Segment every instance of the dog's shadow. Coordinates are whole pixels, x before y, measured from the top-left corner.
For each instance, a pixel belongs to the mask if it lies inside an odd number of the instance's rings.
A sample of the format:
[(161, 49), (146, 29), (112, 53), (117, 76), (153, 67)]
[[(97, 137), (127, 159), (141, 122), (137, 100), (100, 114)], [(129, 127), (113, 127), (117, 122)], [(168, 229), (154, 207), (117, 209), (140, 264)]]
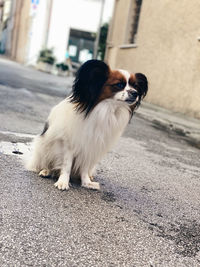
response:
[[(69, 181), (71, 186), (76, 188), (81, 187), (81, 179), (80, 175), (75, 174), (71, 174), (70, 177), (70, 181)], [(55, 182), (57, 182), (57, 181), (59, 178), (60, 174), (60, 170), (57, 170), (53, 171), (50, 175), (46, 176), (39, 176), (44, 179), (49, 179)]]

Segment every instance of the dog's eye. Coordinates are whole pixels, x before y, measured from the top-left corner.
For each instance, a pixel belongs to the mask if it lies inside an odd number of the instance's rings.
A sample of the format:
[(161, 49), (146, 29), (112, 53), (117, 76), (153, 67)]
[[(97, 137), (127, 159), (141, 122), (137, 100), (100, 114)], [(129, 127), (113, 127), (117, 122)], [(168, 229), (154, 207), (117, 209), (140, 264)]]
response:
[(126, 85), (125, 83), (120, 82), (114, 85), (120, 89), (124, 89)]
[(137, 84), (136, 83), (132, 83), (131, 85), (133, 88), (137, 88)]

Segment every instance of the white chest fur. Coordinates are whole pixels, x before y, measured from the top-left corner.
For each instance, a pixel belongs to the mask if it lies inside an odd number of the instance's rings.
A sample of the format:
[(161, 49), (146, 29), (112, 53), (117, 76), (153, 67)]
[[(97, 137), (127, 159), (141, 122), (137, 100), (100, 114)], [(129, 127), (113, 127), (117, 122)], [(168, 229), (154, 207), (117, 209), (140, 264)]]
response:
[(72, 117), (68, 120), (66, 122), (68, 125), (66, 134), (69, 140), (70, 145), (74, 155), (76, 158), (76, 164), (75, 168), (93, 168), (96, 163), (103, 157), (105, 153), (109, 151), (121, 135), (123, 132), (130, 118), (130, 113), (127, 106), (123, 103), (117, 103), (112, 100), (105, 100), (98, 104), (86, 119), (83, 114), (78, 114), (77, 112), (73, 111)]

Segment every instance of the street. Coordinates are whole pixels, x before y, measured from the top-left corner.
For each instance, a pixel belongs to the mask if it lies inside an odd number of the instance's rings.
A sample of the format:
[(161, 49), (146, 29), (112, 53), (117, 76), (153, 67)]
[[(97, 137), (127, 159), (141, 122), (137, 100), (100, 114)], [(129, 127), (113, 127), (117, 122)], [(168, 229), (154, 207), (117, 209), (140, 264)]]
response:
[[(71, 91), (72, 78), (49, 75), (4, 59), (0, 59), (0, 210), (0, 266), (5, 267), (10, 266), (117, 266), (154, 267), (161, 266), (165, 267), (200, 266), (200, 192), (199, 149), (189, 145), (181, 136), (156, 128), (154, 123), (135, 114), (117, 145), (98, 165), (95, 180), (101, 184), (100, 192), (85, 189), (73, 182), (69, 191), (60, 191), (54, 187), (55, 180), (40, 178), (36, 174), (26, 171), (22, 164), (21, 155), (12, 151), (16, 147), (20, 148), (31, 142), (33, 135), (41, 133), (45, 121), (51, 108), (67, 95)], [(13, 149), (9, 151), (9, 144)]]

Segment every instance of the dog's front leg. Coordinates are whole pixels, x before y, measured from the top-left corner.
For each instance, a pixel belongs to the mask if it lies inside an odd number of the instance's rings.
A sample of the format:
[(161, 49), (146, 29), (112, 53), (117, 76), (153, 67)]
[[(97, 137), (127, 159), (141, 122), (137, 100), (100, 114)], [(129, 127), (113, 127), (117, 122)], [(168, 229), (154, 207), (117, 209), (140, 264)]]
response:
[(92, 182), (88, 174), (88, 171), (84, 171), (86, 172), (82, 172), (81, 175), (81, 183), (83, 187), (91, 189), (99, 190), (100, 188), (100, 186), (98, 182)]
[(96, 170), (95, 166), (89, 170), (88, 173), (89, 176), (91, 181), (95, 180), (94, 179), (94, 175), (96, 174)]
[(71, 154), (70, 153), (66, 153), (68, 154), (64, 156), (63, 164), (58, 181), (54, 184), (55, 186), (56, 187), (61, 190), (68, 190), (69, 188), (69, 183), (70, 175), (72, 164), (73, 158)]

